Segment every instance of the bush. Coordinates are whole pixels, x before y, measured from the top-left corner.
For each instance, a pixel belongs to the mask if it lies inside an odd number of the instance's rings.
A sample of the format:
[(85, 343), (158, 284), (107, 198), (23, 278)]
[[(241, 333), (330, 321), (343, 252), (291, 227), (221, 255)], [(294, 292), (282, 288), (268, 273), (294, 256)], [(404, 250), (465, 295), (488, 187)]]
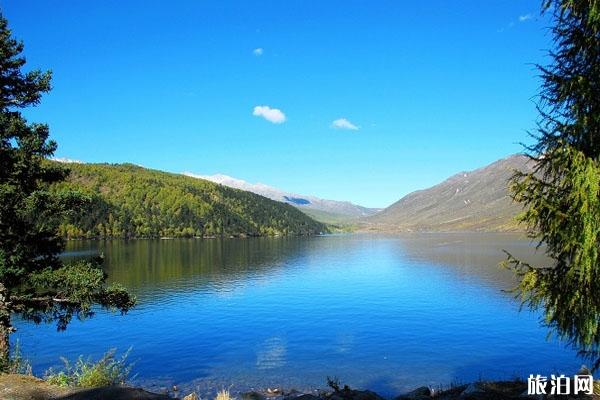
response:
[(8, 372), (13, 374), (17, 374), (32, 375), (32, 368), (30, 363), (28, 359), (24, 358), (21, 352), (20, 345), (19, 341), (17, 339), (9, 361)]
[(129, 377), (133, 364), (127, 362), (127, 358), (131, 350), (131, 347), (123, 356), (118, 359), (115, 357), (116, 349), (112, 349), (105, 353), (100, 360), (94, 362), (89, 358), (85, 359), (81, 355), (77, 360), (74, 365), (65, 358), (61, 358), (64, 364), (64, 369), (57, 372), (52, 369), (48, 370), (45, 375), (46, 381), (51, 384), (63, 387), (69, 386), (90, 388), (94, 387), (124, 384)]

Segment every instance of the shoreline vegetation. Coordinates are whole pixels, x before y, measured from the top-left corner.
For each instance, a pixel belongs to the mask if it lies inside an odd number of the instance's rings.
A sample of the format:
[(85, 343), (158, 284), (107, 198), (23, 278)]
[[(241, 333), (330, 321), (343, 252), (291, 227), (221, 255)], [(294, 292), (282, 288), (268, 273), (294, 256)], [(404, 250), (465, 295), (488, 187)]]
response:
[[(149, 391), (142, 387), (131, 386), (129, 382), (134, 364), (128, 361), (131, 348), (120, 356), (116, 357), (116, 349), (110, 349), (96, 361), (80, 356), (73, 362), (61, 357), (64, 366), (60, 369), (49, 368), (41, 378), (34, 376), (29, 360), (23, 356), (17, 341), (10, 362), (8, 373), (0, 374), (0, 398), (10, 400), (92, 400), (96, 399), (127, 400), (162, 400), (171, 399), (194, 400), (206, 399), (223, 400), (523, 400), (527, 398), (544, 399), (600, 399), (600, 381), (594, 382), (593, 395), (575, 395), (572, 381), (568, 395), (529, 395), (528, 390), (528, 382), (518, 377), (508, 380), (479, 380), (471, 383), (455, 382), (445, 386), (419, 386), (405, 393), (389, 397), (384, 397), (368, 389), (353, 389), (346, 385), (341, 384), (338, 378), (326, 377), (327, 389), (300, 390), (280, 387), (260, 389), (252, 388), (248, 391), (235, 392), (230, 389), (211, 388), (214, 393), (200, 393), (174, 385), (169, 388), (163, 386), (157, 391)], [(583, 365), (575, 374), (580, 375), (591, 375), (591, 371)]]
[[(237, 393), (231, 393), (226, 389), (220, 389), (213, 400), (523, 400), (529, 398), (538, 399), (600, 399), (600, 384), (594, 382), (594, 395), (528, 395), (527, 390), (527, 382), (519, 379), (491, 381), (482, 380), (469, 383), (453, 384), (443, 387), (420, 386), (408, 392), (387, 398), (369, 390), (350, 389), (346, 384), (341, 388), (338, 381), (327, 378), (328, 389), (322, 389), (309, 391), (287, 390), (276, 388)], [(0, 376), (0, 395), (6, 400), (94, 400), (98, 399), (125, 400), (165, 400), (169, 399), (198, 400), (203, 399), (212, 400), (212, 397), (198, 395), (195, 391), (187, 392), (174, 386), (170, 389), (165, 388), (159, 393), (148, 391), (142, 388), (128, 385), (124, 383), (91, 387), (60, 386), (32, 375), (8, 373)]]

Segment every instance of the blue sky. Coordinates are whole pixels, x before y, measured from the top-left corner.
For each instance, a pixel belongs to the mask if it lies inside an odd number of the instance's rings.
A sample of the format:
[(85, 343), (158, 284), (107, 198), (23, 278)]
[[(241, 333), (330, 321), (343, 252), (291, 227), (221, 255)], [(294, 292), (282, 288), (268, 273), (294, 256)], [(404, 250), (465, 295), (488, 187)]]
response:
[(48, 122), (59, 147), (56, 156), (92, 162), (130, 162), (166, 171), (205, 174), (222, 173), (253, 182), (261, 182), (290, 191), (377, 207), (387, 206), (409, 192), (432, 185), (457, 172), (478, 167), (518, 151), (537, 118), (533, 101), (539, 82), (533, 63), (544, 61), (544, 49), (549, 47), (548, 20), (539, 17), (540, 0), (404, 1), (98, 1), (0, 0), (0, 5), (15, 35), (25, 42), (28, 67), (54, 70), (53, 91), (44, 98), (41, 105), (25, 113), (31, 121)]

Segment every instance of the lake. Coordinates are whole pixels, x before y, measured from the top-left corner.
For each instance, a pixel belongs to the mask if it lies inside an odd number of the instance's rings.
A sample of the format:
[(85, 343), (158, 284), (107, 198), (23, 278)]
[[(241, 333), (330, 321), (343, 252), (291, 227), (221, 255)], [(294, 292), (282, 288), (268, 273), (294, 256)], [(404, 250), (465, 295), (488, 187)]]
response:
[(515, 285), (511, 273), (498, 267), (505, 249), (539, 264), (545, 261), (528, 240), (509, 234), (409, 234), (393, 236), (348, 234), (303, 238), (269, 238), (197, 240), (69, 241), (66, 258), (84, 257), (103, 252), (111, 281), (121, 282), (137, 294), (139, 305), (125, 316), (102, 311), (86, 321), (73, 321), (65, 332), (57, 332), (55, 326), (16, 321), (18, 331), (10, 340), (19, 339), (23, 351), (31, 360), (36, 374), (60, 364), (59, 355), (74, 359), (81, 353), (97, 357), (114, 346), (123, 352), (132, 347), (130, 359), (136, 362), (134, 383), (156, 390), (174, 385), (206, 395), (220, 388), (231, 388), (234, 392), (257, 388), (277, 387), (307, 389), (326, 387), (326, 376), (337, 377), (341, 383), (360, 388), (369, 388), (389, 397), (421, 385), (443, 385), (480, 379), (497, 379), (557, 372), (573, 375), (582, 363), (565, 343), (547, 339), (547, 330), (539, 324), (540, 316), (520, 308), (512, 295), (502, 291)]

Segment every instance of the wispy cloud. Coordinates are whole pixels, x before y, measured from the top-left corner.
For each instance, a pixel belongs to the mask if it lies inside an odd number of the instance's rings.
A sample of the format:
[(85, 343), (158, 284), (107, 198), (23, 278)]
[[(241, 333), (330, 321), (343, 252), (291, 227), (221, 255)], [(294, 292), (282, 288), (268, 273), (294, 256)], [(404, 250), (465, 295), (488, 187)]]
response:
[(359, 130), (360, 128), (345, 118), (340, 118), (333, 121), (331, 126), (336, 129), (353, 130)]
[(263, 55), (264, 51), (264, 49), (260, 47), (259, 48), (255, 48), (253, 51), (253, 53), (255, 56), (259, 56)]
[(501, 33), (507, 30), (514, 28), (517, 23), (523, 23), (532, 19), (533, 19), (533, 15), (531, 13), (527, 13), (519, 16), (514, 20), (509, 22), (506, 26), (499, 29), (497, 31)]
[(286, 117), (284, 113), (280, 109), (272, 108), (268, 106), (255, 106), (253, 111), (253, 115), (256, 116), (261, 117), (272, 123), (276, 124), (280, 124), (286, 121)]
[(518, 20), (520, 21), (518, 22), (524, 22), (531, 19), (532, 17), (532, 15), (530, 14), (527, 14), (519, 16)]
[(79, 160), (62, 157), (53, 157), (52, 160), (55, 161), (62, 163), (70, 163), (83, 164), (84, 162)]

